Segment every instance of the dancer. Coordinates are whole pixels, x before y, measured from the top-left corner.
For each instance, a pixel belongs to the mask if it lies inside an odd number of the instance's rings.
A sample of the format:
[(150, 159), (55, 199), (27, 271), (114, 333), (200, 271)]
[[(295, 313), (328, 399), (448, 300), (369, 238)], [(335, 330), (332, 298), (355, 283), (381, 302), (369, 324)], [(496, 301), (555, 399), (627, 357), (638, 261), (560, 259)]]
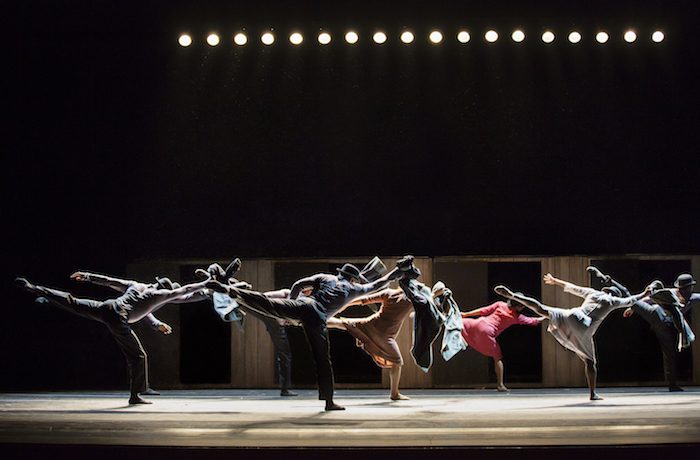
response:
[[(662, 351), (664, 374), (670, 392), (684, 391), (677, 383), (678, 363), (678, 332), (674, 323), (673, 315), (670, 310), (654, 302), (649, 298), (637, 300), (637, 301), (623, 312), (624, 318), (629, 318), (635, 313), (644, 319), (650, 326), (657, 338)], [(609, 275), (605, 275), (595, 267), (591, 266), (586, 270), (598, 278), (606, 286), (616, 286), (626, 297), (631, 295), (628, 289)], [(650, 285), (653, 291), (663, 288), (663, 283), (654, 280)], [(684, 327), (689, 327), (683, 318)]]
[(684, 314), (688, 312), (694, 304), (700, 301), (700, 294), (693, 294), (692, 291), (695, 281), (691, 274), (683, 274), (678, 276), (674, 283), (675, 289), (659, 289), (652, 294), (651, 300), (660, 305), (670, 312), (676, 328), (679, 333), (678, 338), (678, 348), (679, 353), (684, 348), (688, 348), (695, 337), (684, 318)]
[(513, 325), (538, 326), (546, 318), (542, 317), (535, 318), (526, 316), (521, 313), (524, 307), (519, 303), (508, 300), (507, 302), (499, 301), (471, 311), (461, 313), (463, 325), (462, 336), (467, 344), (482, 354), (492, 358), (497, 379), (497, 391), (502, 392), (510, 391), (504, 384), (504, 370), (502, 350), (496, 339), (503, 331)]
[(433, 362), (433, 354), (432, 345), (439, 335), (441, 330), (444, 330), (441, 352), (446, 362), (459, 351), (466, 349), (467, 345), (461, 337), (461, 319), (459, 309), (451, 297), (451, 292), (445, 289), (444, 284), (439, 282), (431, 289), (416, 280), (421, 274), (420, 270), (414, 265), (412, 256), (406, 256), (396, 264), (404, 274), (399, 280), (399, 285), (413, 306), (415, 311), (414, 324), (413, 345), (411, 351), (416, 363), (424, 372), (428, 372)]
[(518, 293), (514, 293), (506, 287), (501, 285), (495, 287), (495, 292), (504, 297), (522, 304), (541, 316), (550, 319), (548, 330), (561, 345), (577, 354), (584, 363), (587, 381), (590, 392), (590, 400), (599, 400), (604, 399), (596, 393), (597, 361), (593, 337), (598, 328), (607, 315), (613, 310), (631, 306), (636, 301), (646, 296), (651, 290), (649, 286), (641, 293), (630, 297), (622, 298), (622, 293), (616, 287), (605, 287), (602, 291), (580, 286), (558, 279), (547, 273), (543, 278), (545, 284), (562, 287), (564, 291), (585, 299), (579, 307), (569, 309), (557, 308), (544, 305), (536, 300)]
[(347, 331), (356, 339), (357, 346), (365, 350), (379, 367), (389, 369), (390, 383), (390, 400), (409, 400), (410, 398), (400, 393), (399, 386), (401, 371), (404, 362), (396, 340), (405, 318), (411, 313), (413, 306), (401, 289), (392, 289), (388, 288), (374, 294), (361, 297), (345, 306), (380, 304), (379, 311), (365, 318), (329, 318), (327, 323), (329, 328), (335, 328)]
[[(325, 411), (346, 409), (333, 401), (334, 380), (328, 339), (327, 320), (342, 309), (346, 304), (365, 294), (378, 290), (400, 275), (399, 269), (395, 269), (374, 281), (364, 284), (359, 283), (367, 281), (358, 268), (351, 264), (346, 264), (337, 270), (337, 275), (321, 273), (299, 280), (292, 286), (289, 299), (268, 298), (262, 293), (230, 286), (217, 281), (212, 281), (212, 289), (229, 295), (240, 304), (263, 315), (301, 322), (316, 364), (320, 400), (325, 400)], [(309, 287), (313, 289), (311, 296), (303, 295), (302, 290)]]
[(130, 325), (146, 317), (151, 321), (152, 327), (156, 327), (167, 335), (172, 331), (169, 326), (157, 320), (152, 314), (164, 305), (185, 295), (199, 291), (205, 288), (208, 281), (190, 284), (176, 289), (162, 289), (156, 284), (146, 284), (134, 281), (130, 281), (84, 272), (75, 272), (70, 278), (80, 281), (90, 281), (124, 291), (118, 298), (101, 301), (89, 299), (77, 298), (67, 292), (33, 284), (23, 277), (15, 280), (19, 287), (37, 296), (37, 301), (41, 303), (51, 303), (76, 315), (101, 322), (107, 327), (119, 346), (127, 361), (130, 381), (130, 393), (129, 404), (151, 404), (142, 398), (138, 395), (147, 389), (147, 367), (146, 354), (139, 340)]

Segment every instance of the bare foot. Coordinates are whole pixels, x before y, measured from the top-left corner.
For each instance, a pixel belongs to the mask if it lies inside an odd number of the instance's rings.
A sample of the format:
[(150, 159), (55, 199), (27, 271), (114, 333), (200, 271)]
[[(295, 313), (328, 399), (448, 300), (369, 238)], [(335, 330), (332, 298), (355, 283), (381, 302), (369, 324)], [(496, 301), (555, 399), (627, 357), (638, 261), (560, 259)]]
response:
[(505, 286), (501, 285), (499, 285), (494, 288), (494, 290), (497, 294), (502, 296), (508, 299), (510, 299), (514, 298), (514, 295), (512, 291)]
[(411, 398), (399, 393), (399, 394), (390, 396), (390, 399), (395, 401), (400, 400), (410, 400)]
[(504, 385), (500, 385), (502, 386), (497, 386), (497, 388), (496, 388), (498, 392), (507, 392), (511, 391)]

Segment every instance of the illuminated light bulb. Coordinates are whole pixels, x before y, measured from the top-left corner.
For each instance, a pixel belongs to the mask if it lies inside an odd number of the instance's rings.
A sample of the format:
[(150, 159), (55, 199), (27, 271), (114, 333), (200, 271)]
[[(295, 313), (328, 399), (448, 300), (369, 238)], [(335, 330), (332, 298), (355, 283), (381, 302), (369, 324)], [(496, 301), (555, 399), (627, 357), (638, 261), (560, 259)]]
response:
[(415, 37), (413, 33), (409, 31), (405, 31), (401, 34), (400, 38), (403, 43), (408, 44), (413, 42)]
[(237, 33), (234, 37), (233, 42), (234, 40), (235, 45), (242, 46), (246, 44), (248, 40), (247, 36), (243, 33)]
[(209, 34), (206, 39), (207, 43), (211, 46), (216, 46), (220, 43), (220, 39), (218, 35), (216, 34)]
[(568, 39), (571, 43), (575, 44), (580, 42), (582, 38), (581, 34), (579, 32), (575, 31), (574, 31), (569, 34)]
[(375, 43), (380, 44), (382, 44), (386, 42), (387, 38), (386, 34), (384, 32), (378, 31), (373, 35), (373, 39)]
[(548, 44), (553, 42), (555, 39), (555, 35), (553, 32), (549, 31), (545, 31), (542, 35), (542, 40), (543, 42)]
[(354, 44), (358, 42), (359, 38), (358, 34), (354, 31), (350, 31), (346, 33), (345, 38), (346, 42), (350, 44)]
[(192, 39), (190, 35), (186, 34), (182, 34), (178, 39), (178, 43), (183, 47), (187, 47), (191, 45), (192, 43)]
[(498, 39), (498, 33), (494, 30), (490, 30), (485, 33), (485, 38), (487, 42), (493, 43), (497, 41)]
[(469, 42), (471, 37), (470, 36), (469, 32), (462, 30), (464, 31), (460, 31), (457, 35), (457, 40), (461, 43), (465, 43)]
[(330, 34), (326, 32), (323, 32), (318, 35), (318, 42), (323, 45), (327, 45), (331, 42), (331, 38)]
[(525, 38), (525, 35), (523, 31), (521, 30), (515, 30), (512, 34), (512, 40), (517, 43), (518, 43), (522, 42)]
[(433, 44), (437, 44), (443, 41), (443, 37), (442, 33), (436, 30), (432, 31), (429, 35), (429, 39)]
[(607, 42), (609, 39), (609, 34), (603, 31), (601, 31), (596, 34), (596, 40), (597, 42), (602, 44)]

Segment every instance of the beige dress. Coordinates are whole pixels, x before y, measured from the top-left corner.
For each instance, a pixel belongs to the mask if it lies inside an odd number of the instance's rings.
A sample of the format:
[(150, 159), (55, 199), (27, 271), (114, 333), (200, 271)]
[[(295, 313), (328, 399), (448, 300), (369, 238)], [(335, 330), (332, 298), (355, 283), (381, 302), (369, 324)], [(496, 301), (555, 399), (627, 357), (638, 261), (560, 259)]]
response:
[(377, 303), (381, 304), (380, 310), (376, 313), (365, 318), (340, 318), (347, 330), (356, 340), (357, 346), (365, 350), (373, 359), (377, 365), (383, 368), (388, 368), (403, 365), (403, 359), (396, 340), (404, 319), (409, 315), (413, 307), (411, 303), (400, 289), (385, 289), (377, 293), (357, 299), (364, 305)]

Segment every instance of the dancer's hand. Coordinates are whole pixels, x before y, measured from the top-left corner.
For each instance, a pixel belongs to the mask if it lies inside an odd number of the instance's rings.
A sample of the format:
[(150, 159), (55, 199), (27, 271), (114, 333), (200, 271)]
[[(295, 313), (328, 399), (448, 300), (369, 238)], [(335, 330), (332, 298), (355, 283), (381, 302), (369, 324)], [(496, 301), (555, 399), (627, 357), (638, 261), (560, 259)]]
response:
[(624, 310), (623, 315), (624, 318), (628, 318), (632, 316), (633, 314), (633, 310), (630, 308), (628, 308)]
[(158, 326), (158, 331), (162, 332), (164, 335), (168, 335), (172, 333), (172, 327), (165, 323), (163, 323)]
[(89, 279), (89, 275), (85, 272), (83, 272), (77, 271), (70, 275), (70, 279), (74, 280), (75, 281), (86, 281)]
[(550, 285), (563, 285), (564, 283), (560, 280), (549, 273), (548, 273), (543, 276), (543, 280), (545, 284)]

